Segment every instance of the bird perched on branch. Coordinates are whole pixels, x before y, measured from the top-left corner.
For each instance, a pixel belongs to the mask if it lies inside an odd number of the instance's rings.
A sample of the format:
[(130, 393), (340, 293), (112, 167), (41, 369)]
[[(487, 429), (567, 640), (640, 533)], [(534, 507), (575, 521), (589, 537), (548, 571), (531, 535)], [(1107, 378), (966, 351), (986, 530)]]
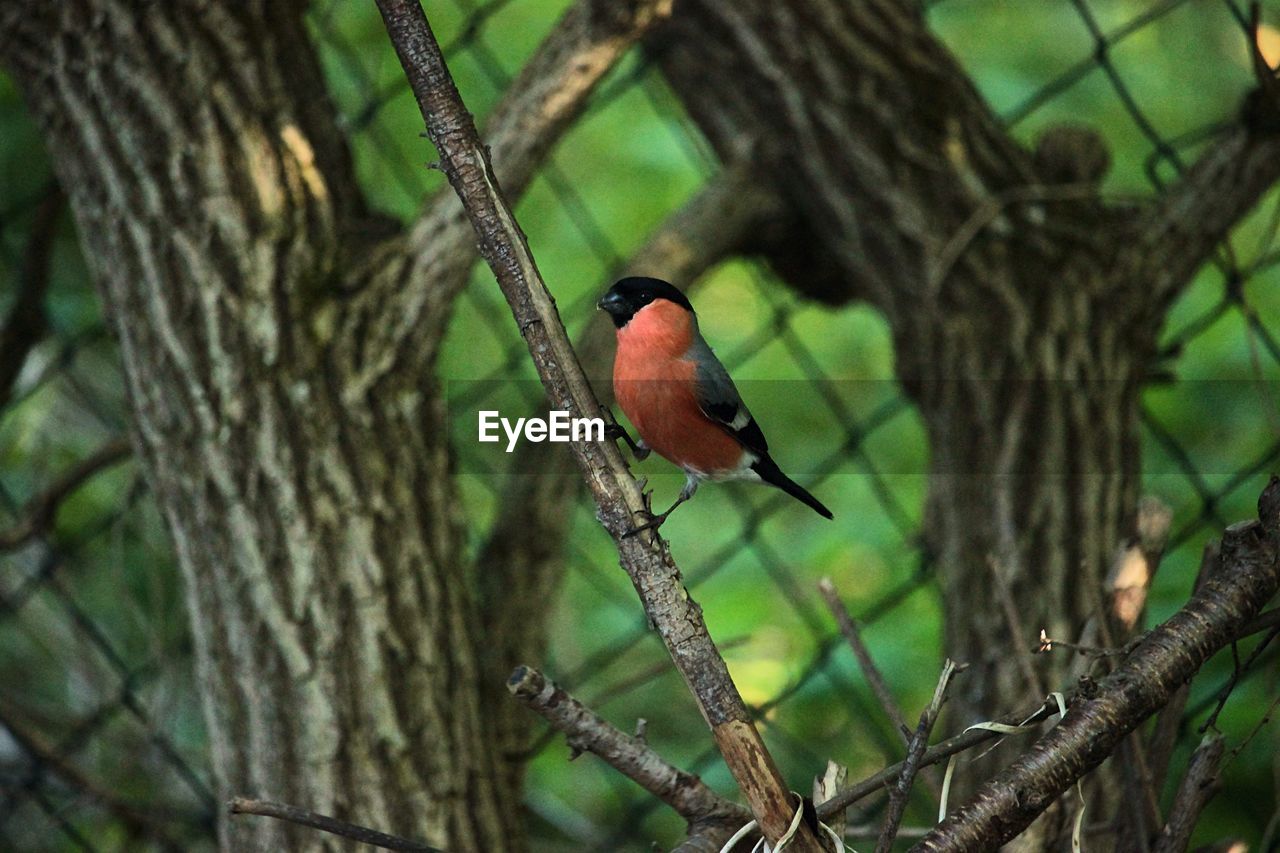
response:
[(687, 297), (668, 282), (653, 278), (631, 277), (617, 281), (597, 304), (609, 313), (616, 328), (617, 348), (614, 369), (614, 388), (617, 401), (640, 435), (638, 444), (618, 428), (612, 434), (626, 439), (641, 460), (652, 450), (684, 470), (687, 481), (674, 505), (631, 533), (660, 526), (675, 508), (692, 497), (702, 480), (747, 480), (776, 486), (830, 520), (833, 514), (819, 501), (783, 473), (769, 454), (767, 440), (739, 395), (729, 375), (699, 332), (697, 317)]

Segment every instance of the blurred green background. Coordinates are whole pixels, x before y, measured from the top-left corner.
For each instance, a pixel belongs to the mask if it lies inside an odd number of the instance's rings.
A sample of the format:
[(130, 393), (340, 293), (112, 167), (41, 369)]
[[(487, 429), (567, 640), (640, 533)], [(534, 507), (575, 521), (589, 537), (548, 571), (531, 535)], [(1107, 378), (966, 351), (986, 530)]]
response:
[[(734, 374), (784, 468), (835, 510), (833, 525), (773, 492), (741, 485), (708, 486), (663, 528), (747, 701), (762, 708), (765, 736), (792, 785), (802, 790), (829, 757), (860, 778), (899, 758), (901, 747), (815, 594), (816, 580), (831, 576), (852, 611), (867, 622), (865, 637), (908, 718), (928, 701), (942, 656), (938, 589), (917, 542), (927, 453), (921, 425), (893, 382), (893, 354), (883, 320), (863, 306), (833, 311), (802, 302), (755, 263), (733, 262), (714, 270), (694, 293), (704, 332)], [(119, 813), (71, 785), (47, 755), (58, 755), (121, 800), (161, 814), (184, 847), (206, 844), (211, 801), (180, 586), (162, 522), (133, 465), (127, 463), (94, 479), (64, 506), (54, 536), (0, 557), (0, 713), (48, 749), (0, 725), (0, 849), (130, 849)], [(1233, 116), (1251, 80), (1238, 2), (940, 0), (929, 5), (930, 21), (1021, 141), (1063, 121), (1086, 123), (1103, 133), (1115, 162), (1105, 187), (1118, 198), (1156, 193)], [(1165, 330), (1168, 374), (1145, 393), (1144, 488), (1174, 508), (1174, 545), (1157, 576), (1148, 622), (1166, 617), (1186, 598), (1204, 543), (1225, 524), (1246, 517), (1280, 452), (1280, 352), (1274, 335), (1280, 315), (1280, 195), (1273, 191), (1178, 303)], [(600, 321), (591, 304), (627, 255), (715, 171), (716, 165), (659, 74), (636, 52), (618, 67), (517, 208), (533, 250), (573, 333)], [(583, 502), (568, 541), (566, 579), (550, 618), (550, 650), (539, 666), (625, 730), (646, 718), (649, 742), (663, 755), (726, 791), (733, 790), (695, 708), (643, 618), (611, 544)], [(49, 307), (53, 331), (25, 366), (15, 397), (0, 413), (0, 519), (126, 425), (126, 411), (115, 353), (65, 213), (53, 260)], [(407, 220), (444, 179), (422, 166), (434, 158), (373, 4), (320, 0), (310, 15), (335, 102), (349, 125), (364, 189), (378, 207)], [(453, 321), (442, 369), (450, 399), (473, 542), (481, 542), (503, 481), (504, 455), (475, 452), (476, 409), (518, 410), (514, 395), (533, 388), (524, 347), (487, 269), (478, 267)], [(681, 821), (590, 755), (569, 763), (563, 741), (545, 737), (530, 767), (527, 804), (538, 849), (648, 850), (651, 841), (669, 845), (684, 832)], [(426, 7), (468, 106), (482, 118), (566, 5), (562, 0), (429, 0)], [(0, 309), (7, 309), (35, 210), (52, 178), (39, 138), (13, 86), (0, 78)], [(1266, 728), (1231, 763), (1196, 838), (1242, 837), (1257, 846), (1276, 811), (1277, 737)], [(1231, 750), (1251, 731), (1280, 689), (1271, 653), (1238, 688), (1220, 722)], [(1232, 662), (1223, 654), (1196, 681), (1177, 762), (1183, 762)], [(665, 506), (684, 478), (653, 457), (637, 467)], [(905, 824), (927, 826), (938, 805), (919, 787)], [(1265, 20), (1280, 24), (1280, 7), (1268, 2)], [(608, 377), (608, 363), (587, 366), (593, 376)], [(859, 820), (874, 825), (882, 803)]]

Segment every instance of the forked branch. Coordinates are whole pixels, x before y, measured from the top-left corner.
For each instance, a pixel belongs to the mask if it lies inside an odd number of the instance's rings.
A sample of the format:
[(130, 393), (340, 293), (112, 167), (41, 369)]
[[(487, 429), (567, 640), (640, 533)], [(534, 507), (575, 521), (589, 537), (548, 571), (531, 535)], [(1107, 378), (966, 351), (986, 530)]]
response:
[(1273, 477), (1259, 500), (1259, 521), (1234, 525), (1224, 533), (1219, 569), (1199, 587), (1189, 602), (1171, 618), (1145, 635), (1138, 647), (1099, 685), (1095, 697), (1078, 697), (1063, 720), (1004, 771), (983, 785), (970, 801), (949, 816), (916, 846), (918, 850), (945, 851), (994, 848), (1017, 835), (1074, 783), (1110, 755), (1122, 739), (1167, 703), (1176, 690), (1196, 673), (1208, 658), (1235, 639), (1280, 587), (1280, 479)]
[(535, 669), (522, 665), (513, 672), (508, 682), (508, 688), (519, 701), (543, 717), (556, 729), (564, 733), (572, 748), (593, 753), (670, 807), (692, 824), (717, 822), (728, 828), (725, 838), (737, 827), (750, 820), (750, 814), (742, 807), (725, 799), (706, 786), (697, 776), (680, 770), (663, 759), (640, 738), (628, 735), (606, 721)]

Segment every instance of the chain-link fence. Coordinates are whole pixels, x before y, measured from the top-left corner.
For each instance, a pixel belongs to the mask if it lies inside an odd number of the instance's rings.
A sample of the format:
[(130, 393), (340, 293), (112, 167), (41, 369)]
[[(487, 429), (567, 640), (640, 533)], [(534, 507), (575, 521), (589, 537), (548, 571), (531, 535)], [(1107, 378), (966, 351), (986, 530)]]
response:
[[(119, 445), (127, 417), (118, 366), (47, 166), (32, 170), (36, 139), (11, 89), (5, 89), (1, 121), (20, 140), (8, 149), (0, 235), (9, 339), (29, 338), (15, 381), (0, 410), (0, 509), (9, 526), (0, 562), (0, 847), (7, 849), (190, 849), (210, 844), (215, 808), (177, 570), (154, 501)], [(743, 388), (792, 475), (857, 523), (857, 542), (814, 526), (800, 528), (786, 498), (735, 486), (707, 490), (669, 528), (677, 556), (788, 779), (802, 779), (835, 757), (857, 778), (900, 758), (901, 742), (878, 708), (814, 589), (819, 575), (831, 575), (856, 615), (904, 708), (922, 707), (941, 653), (938, 590), (918, 536), (927, 449), (915, 413), (893, 386), (890, 344), (882, 322), (865, 308), (832, 312), (801, 301), (760, 265), (734, 261), (699, 285), (704, 329), (736, 376), (777, 381)], [(1011, 11), (996, 0), (935, 0), (928, 14), (1020, 139), (1062, 119), (1084, 120), (1108, 138), (1115, 164), (1107, 191), (1156, 193), (1228, 124), (1249, 83), (1246, 10), (1237, 2), (1071, 0)], [(1187, 595), (1205, 539), (1249, 512), (1264, 473), (1280, 458), (1280, 405), (1271, 390), (1279, 373), (1280, 197), (1273, 193), (1221, 249), (1176, 307), (1162, 339), (1170, 373), (1148, 389), (1144, 407), (1145, 488), (1174, 508), (1175, 528), (1151, 601), (1152, 620), (1166, 615)], [(716, 170), (715, 162), (656, 69), (637, 52), (612, 74), (523, 200), (519, 213), (571, 331), (589, 322), (595, 297), (649, 231)], [(532, 661), (621, 726), (642, 715), (657, 750), (724, 790), (732, 786), (687, 700), (610, 550), (584, 507), (568, 540), (567, 576), (555, 614), (549, 661)], [(441, 178), (420, 166), (429, 156), (372, 5), (317, 2), (310, 18), (369, 193), (382, 208), (408, 218)], [(535, 838), (548, 849), (622, 849), (637, 838), (674, 838), (680, 822), (623, 777), (587, 760), (566, 768), (563, 749), (549, 732), (536, 738), (527, 803)], [(428, 9), (469, 106), (486, 113), (553, 19), (545, 2), (451, 0)], [(524, 347), (486, 270), (478, 271), (457, 310), (442, 367), (457, 411), (474, 413), (500, 379), (530, 376)], [(1269, 749), (1241, 753), (1226, 773), (1226, 786), (1244, 791), (1206, 818), (1237, 834), (1259, 831), (1275, 807)], [(1219, 724), (1236, 742), (1254, 725), (1275, 689), (1250, 676), (1275, 670), (1255, 663)], [(460, 476), (474, 517), (486, 517), (504, 480), (463, 468)], [(1199, 725), (1232, 665), (1220, 660), (1198, 682), (1184, 725)], [(50, 323), (47, 335), (14, 308), (32, 286), (41, 290)], [(669, 468), (643, 466), (663, 501), (675, 491)], [(474, 421), (459, 419), (458, 434), (473, 438)], [(804, 448), (788, 449), (788, 434), (804, 435)]]

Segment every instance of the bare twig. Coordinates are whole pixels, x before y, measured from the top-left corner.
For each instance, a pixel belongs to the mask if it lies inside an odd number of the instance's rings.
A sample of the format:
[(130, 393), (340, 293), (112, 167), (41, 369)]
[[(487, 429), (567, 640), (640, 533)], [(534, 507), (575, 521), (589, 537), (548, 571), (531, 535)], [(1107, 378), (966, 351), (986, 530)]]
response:
[(131, 447), (127, 439), (121, 437), (110, 440), (88, 457), (63, 474), (44, 491), (31, 499), (20, 512), (18, 520), (11, 528), (0, 532), (0, 551), (16, 549), (45, 530), (53, 521), (58, 509), (64, 500), (101, 471), (113, 466), (126, 459), (130, 455)]
[[(1175, 691), (1168, 704), (1160, 712), (1147, 746), (1148, 761), (1151, 767), (1153, 784), (1158, 791), (1163, 789), (1169, 764), (1181, 730), (1183, 714), (1190, 696), (1190, 684), (1184, 684)], [(1201, 560), (1191, 592), (1196, 592), (1208, 578), (1215, 574), (1220, 554), (1220, 542), (1211, 539), (1203, 548)], [(1250, 624), (1258, 622), (1258, 616)]]
[[(571, 5), (509, 86), (487, 122), (485, 137), (507, 198), (513, 201), (521, 196), (554, 145), (582, 113), (599, 84), (633, 44), (670, 14), (671, 0), (579, 0)], [(382, 269), (373, 286), (361, 289), (351, 310), (369, 318), (349, 322), (343, 332), (359, 338), (341, 347), (356, 346), (372, 355), (359, 384), (368, 385), (403, 359), (407, 341), (428, 360), (437, 352), (451, 314), (449, 307), (467, 283), (475, 255), (475, 240), (468, 220), (453, 194), (445, 192), (433, 197), (407, 232), (388, 243), (391, 258), (371, 257)]]
[(868, 683), (882, 708), (906, 745), (911, 742), (911, 730), (907, 725), (904, 717), (861, 637), (857, 624), (843, 603), (830, 578), (822, 578), (818, 584), (818, 589), (850, 647)]
[(410, 853), (444, 853), (440, 849), (319, 814), (294, 806), (276, 802), (239, 797), (234, 797), (228, 804), (228, 812), (232, 815), (246, 814), (270, 817), (329, 833), (385, 849)]
[[(1146, 497), (1139, 502), (1134, 535), (1130, 543), (1118, 551), (1106, 581), (1107, 610), (1094, 616), (1108, 645), (1117, 644), (1119, 638), (1132, 637), (1145, 609), (1148, 594), (1165, 549), (1172, 520), (1172, 510), (1156, 498)], [(1148, 838), (1161, 821), (1159, 798), (1151, 763), (1141, 733), (1136, 730), (1121, 742), (1117, 751), (1122, 771), (1124, 794), (1128, 801), (1128, 808), (1117, 808), (1113, 823), (1118, 848), (1148, 850)], [(1127, 653), (1137, 646), (1137, 640), (1131, 640), (1121, 651)], [(1111, 656), (1104, 656), (1103, 664), (1110, 672)]]
[(876, 848), (876, 853), (887, 853), (891, 850), (904, 814), (907, 801), (915, 777), (921, 766), (921, 759), (926, 749), (929, 736), (937, 720), (952, 677), (961, 668), (948, 658), (945, 662), (930, 703), (920, 717), (919, 722), (908, 746), (908, 752), (895, 786), (891, 791), (888, 808)]
[(591, 752), (665, 803), (690, 822), (702, 819), (714, 819), (742, 824), (751, 818), (747, 810), (715, 793), (696, 776), (678, 769), (667, 762), (638, 737), (628, 735), (600, 717), (537, 670), (527, 666), (520, 666), (512, 674), (506, 686), (517, 700), (546, 719), (553, 727), (565, 734), (570, 746), (576, 750)]
[(1268, 706), (1259, 720), (1246, 736), (1235, 746), (1227, 756), (1223, 764), (1224, 769), (1247, 747), (1263, 728), (1270, 724), (1272, 717), (1280, 703), (1280, 696), (1276, 696)]
[[(825, 821), (839, 811), (879, 791), (886, 790), (899, 776), (905, 762), (899, 762), (885, 768), (869, 777), (840, 790), (837, 795), (817, 808), (819, 818)], [(998, 732), (985, 729), (972, 729), (952, 737), (926, 750), (919, 762), (921, 767), (931, 766), (986, 742), (1004, 736)], [(1008, 714), (998, 718), (992, 722), (1010, 726), (1026, 725), (1043, 721), (1058, 712), (1056, 703), (1049, 701), (1027, 711)], [(1070, 706), (1071, 695), (1066, 699)]]
[[(1138, 270), (1150, 271), (1150, 275), (1128, 275), (1127, 280), (1143, 282), (1152, 291), (1154, 307), (1163, 311), (1232, 227), (1255, 207), (1256, 203), (1280, 177), (1280, 104), (1275, 93), (1274, 74), (1265, 73), (1255, 65), (1259, 86), (1246, 99), (1239, 124), (1205, 152), (1136, 224), (1136, 236), (1128, 245), (1128, 262)], [(1256, 29), (1248, 34), (1250, 55), (1259, 59)]]
[(1075, 782), (1111, 754), (1119, 741), (1167, 702), (1176, 689), (1198, 671), (1211, 655), (1231, 642), (1240, 624), (1249, 621), (1280, 586), (1280, 479), (1273, 478), (1259, 499), (1259, 521), (1231, 526), (1224, 535), (1220, 568), (1179, 612), (1148, 634), (1139, 647), (1100, 685), (1096, 696), (1078, 699), (1063, 720), (1006, 769), (983, 785), (970, 801), (949, 816), (918, 845), (921, 850), (985, 849), (997, 846), (1018, 834)]
[[(880, 826), (866, 825), (848, 827), (843, 836), (850, 841), (870, 841), (878, 839), (881, 832)], [(918, 839), (924, 837), (929, 832), (929, 827), (915, 826), (900, 826), (897, 833), (897, 839)]]
[[(1280, 624), (1270, 628), (1264, 638), (1255, 646), (1246, 660), (1242, 664), (1237, 658), (1231, 675), (1219, 694), (1216, 707), (1199, 729), (1201, 734), (1216, 727), (1217, 721), (1224, 708), (1227, 701), (1237, 685), (1242, 674), (1249, 670), (1276, 637), (1280, 635)], [(1233, 643), (1232, 649), (1234, 654), (1236, 648)]]
[[(441, 167), (461, 199), (476, 232), (482, 256), (487, 260), (514, 315), (553, 407), (576, 417), (595, 416), (601, 408), (577, 360), (551, 297), (494, 175), (491, 163), (446, 67), (435, 38), (417, 0), (378, 0), (379, 9), (425, 120), (428, 134), (441, 156)], [(768, 840), (776, 843), (788, 830), (795, 808), (775, 763), (768, 752), (694, 602), (684, 588), (679, 570), (658, 535), (628, 536), (645, 507), (640, 491), (617, 448), (607, 441), (570, 444), (599, 508), (598, 516), (617, 544), (623, 568), (627, 571), (651, 619), (699, 705), (720, 750)], [(798, 853), (822, 849), (813, 832), (804, 826), (792, 841)]]
[(1192, 755), (1185, 775), (1180, 785), (1171, 808), (1169, 821), (1161, 831), (1153, 849), (1153, 853), (1181, 853), (1186, 850), (1192, 832), (1206, 804), (1216, 791), (1218, 778), (1218, 767), (1223, 755), (1224, 747), (1223, 738), (1215, 733), (1206, 737)]
[(1237, 639), (1273, 628), (1280, 625), (1280, 608), (1275, 608), (1264, 612), (1248, 622), (1241, 630)]
[[(1047, 691), (1032, 662), (1032, 653), (1027, 650), (1024, 645), (1026, 633), (1024, 623), (1001, 565), (992, 557), (987, 560), (995, 587), (995, 592), (1014, 646), (1019, 667), (1033, 695), (1044, 695)], [(1041, 631), (1042, 639), (1045, 633)]]
[[(538, 620), (512, 619), (503, 602), (516, 598), (535, 608), (552, 593), (563, 560), (564, 534), (575, 515), (569, 509), (582, 499), (582, 478), (574, 465), (568, 464), (562, 447), (549, 442), (522, 442), (500, 495), (501, 505), (477, 557), (478, 578), (495, 674), (504, 677), (520, 661), (537, 655), (542, 628)], [(698, 193), (657, 228), (631, 258), (625, 273), (653, 275), (685, 286), (740, 246), (757, 225), (776, 211), (777, 203), (742, 166), (730, 166), (710, 180)], [(613, 326), (602, 317), (588, 326), (575, 343), (580, 362), (589, 365), (609, 363)], [(517, 725), (507, 747), (511, 750), (524, 750), (522, 731)], [(612, 384), (596, 383), (602, 402), (611, 402)], [(594, 706), (599, 701), (593, 697), (584, 697)], [(539, 477), (526, 476), (529, 471), (539, 471)], [(600, 293), (612, 282), (602, 282)]]
[(1108, 648), (1081, 644), (1050, 638), (1045, 630), (1041, 629), (1038, 645), (1033, 651), (1038, 654), (1051, 652), (1055, 647), (1067, 649), (1088, 657), (1102, 657), (1123, 656), (1129, 653), (1137, 644), (1128, 645), (1118, 648)]

